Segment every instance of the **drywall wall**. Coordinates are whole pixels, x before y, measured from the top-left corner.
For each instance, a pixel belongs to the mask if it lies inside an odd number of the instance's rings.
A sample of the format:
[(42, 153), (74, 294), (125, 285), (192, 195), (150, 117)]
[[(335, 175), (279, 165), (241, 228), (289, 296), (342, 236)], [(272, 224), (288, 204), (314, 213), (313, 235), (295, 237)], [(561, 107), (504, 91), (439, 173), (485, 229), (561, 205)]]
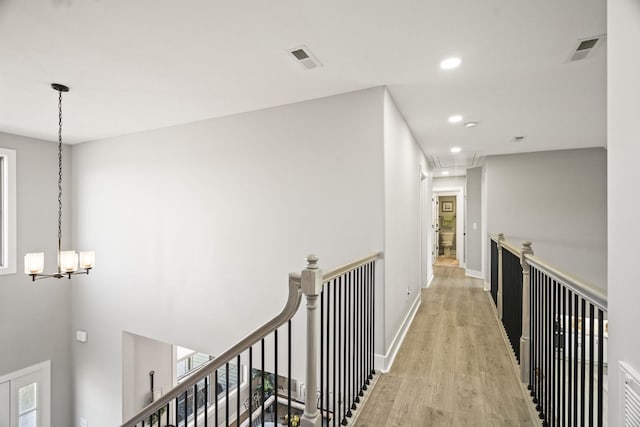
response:
[(174, 370), (173, 345), (134, 334), (123, 332), (123, 401), (123, 418), (128, 419), (152, 401), (150, 377), (150, 372), (154, 371), (154, 392), (160, 396), (172, 388), (174, 383)]
[(482, 237), (483, 233), (482, 226), (482, 192), (481, 188), (482, 178), (482, 168), (471, 168), (467, 170), (466, 189), (466, 213), (465, 217), (466, 223), (466, 268), (468, 273), (477, 276), (483, 277), (482, 250)]
[(504, 233), (506, 238), (519, 246), (524, 239), (532, 241), (535, 254), (566, 271), (602, 287), (606, 287), (607, 257), (606, 227), (607, 179), (606, 150), (599, 148), (543, 152), (487, 157), (485, 163), (487, 183), (487, 232), (491, 234)]
[[(383, 88), (378, 88), (296, 104), (73, 146), (73, 180), (77, 246), (96, 249), (96, 269), (73, 292), (73, 326), (87, 330), (90, 338), (86, 345), (73, 345), (76, 395), (75, 418), (84, 417), (92, 427), (113, 426), (122, 420), (122, 330), (217, 355), (278, 313), (286, 301), (288, 272), (303, 269), (305, 255), (316, 253), (325, 271), (383, 249), (384, 209), (383, 138)], [(303, 346), (304, 326), (297, 318), (294, 327), (294, 346)], [(299, 379), (304, 363), (294, 360), (294, 376)], [(375, 341), (382, 352), (383, 339)], [(417, 168), (411, 174), (418, 182)], [(378, 290), (385, 285), (380, 277)]]
[(634, 225), (640, 216), (640, 201), (637, 196), (640, 179), (640, 170), (637, 165), (637, 160), (640, 155), (640, 131), (637, 125), (637, 116), (640, 109), (640, 52), (637, 44), (640, 39), (640, 3), (634, 0), (621, 0), (607, 2), (608, 30), (607, 40), (608, 58), (608, 217), (609, 261), (608, 314), (610, 322), (608, 348), (609, 377), (608, 426), (623, 425), (620, 413), (620, 404), (623, 399), (619, 392), (619, 362), (624, 360), (640, 372), (640, 342), (635, 331), (640, 321), (640, 311), (637, 304), (640, 299), (640, 289), (637, 278), (638, 246), (640, 239), (640, 229)]
[(456, 176), (446, 177), (438, 176), (433, 178), (433, 186), (434, 192), (442, 188), (465, 187), (466, 183), (466, 179), (465, 176)]
[(421, 249), (421, 215), (429, 216), (421, 211), (421, 171), (428, 171), (425, 157), (389, 93), (385, 91), (384, 104), (384, 183), (385, 205), (384, 213), (385, 263), (385, 293), (384, 297), (385, 311), (385, 354), (390, 351), (397, 341), (396, 336), (403, 326), (403, 322), (415, 301), (420, 298), (421, 278), (420, 264), (427, 262), (426, 254)]
[[(28, 252), (45, 252), (45, 269), (50, 272), (56, 270), (57, 234), (57, 187), (58, 169), (57, 144), (9, 134), (0, 133), (0, 147), (16, 150), (17, 170), (17, 274), (0, 275), (0, 376), (51, 359), (52, 388), (51, 393), (51, 426), (71, 426), (72, 390), (71, 386), (70, 321), (70, 293), (76, 281), (50, 279), (34, 282), (24, 274), (23, 256)], [(69, 151), (64, 147), (64, 205), (63, 245), (70, 248), (70, 218), (71, 210), (68, 197), (70, 185)]]

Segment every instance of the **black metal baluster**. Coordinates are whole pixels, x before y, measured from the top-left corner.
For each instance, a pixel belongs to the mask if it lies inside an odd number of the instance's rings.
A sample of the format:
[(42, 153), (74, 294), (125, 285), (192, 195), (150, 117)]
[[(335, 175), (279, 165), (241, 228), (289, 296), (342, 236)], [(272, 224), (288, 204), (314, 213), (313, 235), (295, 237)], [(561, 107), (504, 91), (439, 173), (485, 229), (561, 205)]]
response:
[[(345, 353), (342, 329), (343, 325), (343, 293), (344, 291), (342, 286), (343, 278), (342, 275), (339, 279), (337, 292), (338, 294), (338, 369), (338, 392), (339, 394), (342, 387), (342, 394), (338, 399), (338, 415), (340, 418), (343, 425), (347, 424), (344, 411), (345, 390), (345, 383), (343, 379), (343, 370)], [(342, 353), (342, 359), (340, 356)]]
[(291, 369), (292, 363), (292, 323), (290, 319), (288, 322), (288, 344), (287, 348), (288, 354), (288, 358), (287, 362), (288, 366), (288, 385), (287, 408), (287, 422), (290, 423), (291, 417), (291, 407), (292, 395), (291, 397), (292, 389), (292, 367)]
[(573, 330), (575, 329), (575, 325), (573, 309), (573, 292), (568, 288), (567, 295), (567, 306), (568, 320), (567, 339), (568, 337), (567, 348), (568, 352), (567, 359), (568, 366), (567, 367), (567, 425), (569, 427), (572, 425), (572, 412), (574, 395), (573, 392), (573, 362), (575, 355), (573, 351)]
[[(166, 414), (165, 420), (165, 424), (168, 425), (170, 424), (170, 404), (169, 401), (165, 407), (165, 416)], [(206, 427), (206, 423), (205, 426)]]
[(548, 276), (545, 276), (546, 307), (545, 310), (545, 366), (546, 370), (545, 377), (545, 386), (546, 390), (545, 397), (545, 416), (546, 426), (550, 425), (551, 411), (551, 364), (552, 340), (553, 328), (551, 316), (551, 282)]
[(585, 387), (586, 379), (586, 311), (586, 302), (584, 298), (581, 298), (582, 327), (581, 330), (581, 395), (580, 416), (581, 424), (584, 425), (585, 424), (586, 394), (586, 385)]
[(354, 310), (353, 345), (354, 346), (353, 353), (353, 376), (352, 374), (353, 382), (354, 404), (352, 407), (353, 411), (357, 408), (356, 404), (360, 402), (360, 395), (361, 391), (358, 383), (359, 365), (359, 329), (359, 298), (358, 300), (361, 268), (358, 268), (355, 272), (356, 277), (353, 291), (354, 297)]
[(337, 302), (337, 296), (338, 292), (337, 287), (337, 279), (333, 281), (334, 290), (333, 297), (333, 426), (337, 427), (336, 422), (337, 424), (339, 409), (337, 403), (337, 380), (336, 376), (337, 372), (336, 358), (337, 352), (336, 342), (337, 336), (337, 329), (336, 324), (338, 307)]
[(604, 326), (603, 311), (599, 309), (598, 312), (598, 400), (597, 404), (598, 414), (598, 427), (602, 427), (604, 422), (603, 405), (604, 377), (603, 367), (604, 365)]
[(589, 427), (593, 427), (594, 421), (594, 366), (595, 348), (594, 350), (595, 320), (594, 318), (595, 314), (594, 309), (594, 305), (590, 303), (589, 306), (589, 332), (590, 330), (589, 339), (589, 410)]
[(253, 393), (252, 389), (253, 377), (253, 346), (250, 346), (249, 349), (249, 387), (248, 394), (249, 408), (248, 406), (249, 427), (253, 427), (253, 418), (252, 414), (253, 410)]
[[(242, 373), (241, 364), (241, 355), (238, 353), (236, 361), (236, 392), (237, 396), (236, 401), (236, 426), (240, 425), (241, 403), (241, 371)], [(277, 335), (277, 329), (276, 332), (276, 337)], [(276, 352), (277, 355), (277, 349)]]
[(204, 391), (203, 389), (204, 395), (204, 427), (208, 427), (208, 414), (209, 392), (209, 377), (208, 375), (204, 377)]
[(559, 339), (561, 340), (560, 347), (561, 375), (561, 381), (560, 383), (562, 388), (561, 397), (561, 426), (566, 426), (566, 391), (567, 383), (566, 360), (566, 338), (565, 340), (567, 324), (566, 323), (566, 296), (567, 290), (565, 286), (562, 286), (562, 300), (560, 317), (561, 321), (560, 330), (561, 333)]
[(194, 427), (197, 427), (198, 422), (197, 421), (198, 415), (197, 394), (198, 388), (197, 381), (194, 385), (193, 394), (193, 405), (194, 423)]
[(346, 377), (345, 377), (347, 389), (346, 399), (347, 417), (352, 417), (351, 406), (352, 399), (351, 390), (351, 357), (350, 357), (352, 349), (351, 343), (352, 337), (351, 331), (352, 323), (352, 301), (351, 297), (352, 277), (352, 272), (347, 273), (346, 306), (347, 311), (346, 318), (347, 323), (346, 328), (346, 334), (347, 338), (346, 345)]
[(371, 292), (370, 296), (371, 300), (371, 349), (370, 353), (371, 361), (371, 369), (369, 379), (372, 379), (375, 374), (375, 291), (376, 293), (375, 284), (375, 264), (372, 265), (371, 279), (371, 283), (370, 288)]
[(264, 417), (265, 411), (265, 341), (263, 337), (261, 340), (261, 389), (259, 398), (261, 402), (261, 423), (262, 427), (264, 427), (265, 423), (265, 415)]
[(558, 360), (557, 356), (558, 350), (556, 344), (557, 334), (559, 334), (558, 303), (559, 298), (558, 287), (558, 282), (554, 279), (552, 282), (553, 296), (553, 303), (552, 307), (553, 311), (552, 315), (553, 325), (552, 356), (552, 399), (553, 409), (551, 414), (552, 420), (551, 425), (555, 427), (557, 423), (558, 411)]
[(578, 374), (579, 356), (578, 352), (579, 340), (579, 327), (581, 327), (581, 323), (579, 321), (579, 298), (577, 294), (574, 294), (574, 363), (573, 370), (574, 368), (573, 376), (574, 380), (573, 387), (574, 385), (573, 394), (573, 415), (574, 427), (578, 427), (578, 414), (579, 400), (578, 389), (579, 379)]
[(542, 301), (542, 294), (541, 275), (540, 271), (536, 269), (536, 333), (537, 337), (536, 360), (536, 369), (535, 373), (536, 381), (536, 395), (534, 401), (539, 417), (542, 413), (541, 395), (542, 379), (542, 353), (543, 343), (542, 326), (542, 310), (543, 306)]
[[(330, 342), (331, 334), (331, 327), (330, 329), (331, 324), (330, 320), (331, 316), (331, 283), (327, 283), (326, 289), (327, 295), (327, 302), (326, 325), (326, 349), (325, 356), (326, 364), (327, 370), (326, 368), (325, 388), (322, 395), (326, 406), (326, 413), (327, 425), (328, 425), (330, 414), (330, 398), (329, 394), (330, 386), (330, 379), (331, 363), (330, 352), (331, 340)], [(332, 368), (335, 369), (335, 366)]]
[[(274, 378), (275, 382), (274, 386), (275, 390), (274, 418), (273, 421), (276, 426), (278, 422), (278, 329), (274, 329)], [(239, 380), (237, 384), (240, 384)], [(239, 392), (239, 386), (238, 388), (238, 394)]]
[(214, 375), (215, 386), (214, 384), (215, 392), (215, 399), (214, 409), (215, 423), (216, 427), (219, 425), (219, 421), (218, 417), (219, 417), (218, 386), (218, 371), (216, 368)]
[(535, 352), (536, 346), (536, 340), (535, 325), (536, 317), (535, 294), (536, 269), (532, 266), (530, 269), (530, 277), (529, 300), (530, 305), (529, 310), (530, 316), (529, 321), (530, 352), (529, 357), (530, 365), (528, 383), (528, 389), (530, 392), (530, 396), (534, 397), (534, 404), (535, 402), (535, 384), (534, 375), (536, 364)]
[(320, 298), (320, 355), (319, 359), (320, 363), (320, 405), (320, 411), (321, 419), (323, 416), (323, 408), (324, 386), (324, 376), (325, 368), (324, 370), (325, 361), (323, 357), (324, 351), (324, 337), (325, 333), (324, 322), (325, 313), (324, 315), (325, 305), (325, 286), (323, 283)]
[(175, 400), (175, 423), (177, 427), (179, 424), (179, 397), (176, 397)]
[(229, 424), (229, 370), (229, 363), (228, 361), (225, 365), (225, 420), (226, 424), (224, 425), (228, 426)]

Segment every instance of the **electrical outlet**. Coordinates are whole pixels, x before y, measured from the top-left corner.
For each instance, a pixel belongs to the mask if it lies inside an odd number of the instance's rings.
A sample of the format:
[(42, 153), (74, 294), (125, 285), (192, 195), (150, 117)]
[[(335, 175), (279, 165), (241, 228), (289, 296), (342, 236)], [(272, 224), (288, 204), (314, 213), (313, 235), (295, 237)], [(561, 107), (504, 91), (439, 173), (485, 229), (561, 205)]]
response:
[(88, 427), (88, 423), (86, 419), (81, 417), (80, 416), (79, 423), (79, 427)]

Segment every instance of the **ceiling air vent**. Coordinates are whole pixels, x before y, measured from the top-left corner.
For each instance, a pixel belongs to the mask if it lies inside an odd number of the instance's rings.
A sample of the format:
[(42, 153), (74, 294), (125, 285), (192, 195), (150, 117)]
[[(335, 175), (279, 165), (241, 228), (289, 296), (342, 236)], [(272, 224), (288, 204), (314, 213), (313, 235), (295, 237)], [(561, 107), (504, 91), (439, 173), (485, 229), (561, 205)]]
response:
[(291, 54), (296, 62), (297, 62), (307, 69), (313, 69), (318, 68), (323, 66), (318, 59), (312, 54), (308, 47), (303, 45), (289, 50), (290, 56)]
[(602, 43), (602, 36), (596, 36), (590, 38), (578, 40), (577, 45), (570, 57), (570, 61), (576, 61), (584, 59), (591, 55), (594, 50)]

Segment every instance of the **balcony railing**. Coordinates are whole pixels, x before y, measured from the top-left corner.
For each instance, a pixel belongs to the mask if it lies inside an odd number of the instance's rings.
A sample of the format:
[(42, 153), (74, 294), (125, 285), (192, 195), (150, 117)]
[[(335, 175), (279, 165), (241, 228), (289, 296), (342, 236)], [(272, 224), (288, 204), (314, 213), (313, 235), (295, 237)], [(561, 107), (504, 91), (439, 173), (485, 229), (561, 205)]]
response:
[(559, 270), (533, 254), (532, 244), (525, 241), (520, 249), (504, 240), (504, 235), (491, 236), (491, 245), (497, 249), (491, 251), (491, 283), (497, 282), (497, 302), (498, 310), (520, 366), (522, 383), (526, 384), (544, 426), (602, 426), (606, 419), (605, 397), (607, 376), (606, 347), (608, 332), (606, 292), (588, 283)]
[[(283, 310), (274, 318), (216, 358), (204, 364), (176, 386), (123, 423), (122, 427), (250, 426), (281, 425), (310, 427), (345, 424), (360, 400), (373, 374), (375, 323), (375, 265), (382, 253), (377, 253), (324, 274), (318, 267), (318, 257), (309, 256), (304, 271), (289, 274), (289, 295)], [(306, 298), (306, 345), (292, 345), (292, 319), (298, 310), (303, 293)], [(305, 377), (293, 380), (292, 363), (294, 349), (306, 353)], [(248, 365), (249, 377), (241, 387), (241, 365)], [(230, 378), (230, 364), (235, 364), (235, 378)], [(304, 392), (295, 391), (299, 382), (304, 383)], [(230, 390), (230, 382), (237, 384), (234, 390)]]

